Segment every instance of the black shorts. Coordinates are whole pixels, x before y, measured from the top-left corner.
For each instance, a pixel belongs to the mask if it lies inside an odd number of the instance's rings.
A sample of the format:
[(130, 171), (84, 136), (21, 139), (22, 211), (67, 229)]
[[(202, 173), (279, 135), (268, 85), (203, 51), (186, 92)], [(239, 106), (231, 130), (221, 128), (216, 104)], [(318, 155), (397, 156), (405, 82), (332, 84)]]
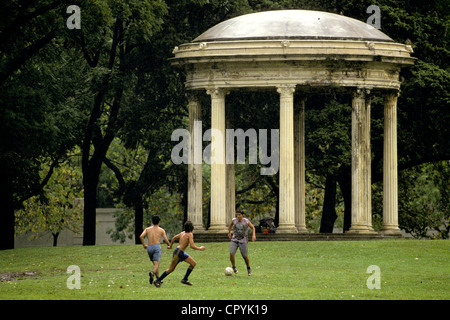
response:
[(177, 247), (173, 252), (173, 257), (177, 256), (179, 260), (178, 263), (183, 261), (188, 258), (189, 258), (189, 255), (183, 251), (181, 250)]

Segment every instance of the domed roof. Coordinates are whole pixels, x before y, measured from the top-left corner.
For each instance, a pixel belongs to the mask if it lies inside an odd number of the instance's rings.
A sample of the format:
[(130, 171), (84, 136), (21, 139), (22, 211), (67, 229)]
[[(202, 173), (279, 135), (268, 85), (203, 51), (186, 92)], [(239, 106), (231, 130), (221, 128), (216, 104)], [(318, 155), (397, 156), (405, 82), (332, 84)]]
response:
[(364, 40), (390, 42), (394, 42), (391, 38), (375, 28), (364, 22), (351, 18), (336, 14), (318, 11), (302, 10), (281, 10), (277, 11), (270, 11), (248, 14), (229, 19), (214, 26), (196, 38), (193, 42), (224, 41), (245, 40), (292, 39), (315, 39), (338, 40)]

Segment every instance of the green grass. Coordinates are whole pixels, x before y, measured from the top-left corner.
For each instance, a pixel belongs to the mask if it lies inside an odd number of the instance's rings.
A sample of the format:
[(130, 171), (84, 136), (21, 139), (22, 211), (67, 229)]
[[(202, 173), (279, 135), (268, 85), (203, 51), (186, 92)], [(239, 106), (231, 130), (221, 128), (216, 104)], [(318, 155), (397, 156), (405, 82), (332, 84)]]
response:
[[(183, 300), (224, 299), (243, 300), (358, 299), (450, 299), (450, 241), (388, 240), (376, 241), (282, 242), (261, 242), (249, 243), (249, 255), (253, 272), (251, 277), (247, 276), (243, 259), (237, 254), (237, 266), (240, 272), (230, 277), (224, 276), (224, 270), (229, 264), (229, 243), (205, 243), (206, 251), (186, 250), (198, 263), (189, 280), (195, 284), (190, 288), (179, 283), (189, 265), (181, 263), (174, 272), (166, 278), (161, 288), (156, 288), (148, 283), (150, 264), (146, 251), (140, 246), (114, 246), (29, 248), (0, 251), (0, 274), (16, 272), (34, 272), (34, 275), (26, 275), (0, 282), (0, 299), (179, 299)], [(67, 267), (71, 265), (78, 265), (81, 270), (81, 289), (67, 289), (68, 276)], [(371, 264), (379, 266), (381, 273), (381, 289), (367, 289), (366, 282), (370, 275), (366, 271)], [(160, 273), (169, 266), (172, 251), (163, 246)]]

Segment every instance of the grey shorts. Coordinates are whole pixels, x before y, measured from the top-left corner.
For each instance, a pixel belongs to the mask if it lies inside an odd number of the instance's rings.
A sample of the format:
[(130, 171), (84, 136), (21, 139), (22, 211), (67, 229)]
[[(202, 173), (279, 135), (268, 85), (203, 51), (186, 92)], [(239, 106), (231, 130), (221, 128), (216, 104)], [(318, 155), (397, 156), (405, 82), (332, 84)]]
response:
[(243, 257), (247, 257), (248, 255), (248, 242), (243, 242), (233, 241), (233, 239), (230, 243), (230, 254), (236, 254), (237, 248), (239, 247), (241, 254)]
[(155, 245), (147, 246), (147, 252), (151, 261), (154, 261), (159, 262), (161, 258), (161, 248), (160, 244), (153, 244)]

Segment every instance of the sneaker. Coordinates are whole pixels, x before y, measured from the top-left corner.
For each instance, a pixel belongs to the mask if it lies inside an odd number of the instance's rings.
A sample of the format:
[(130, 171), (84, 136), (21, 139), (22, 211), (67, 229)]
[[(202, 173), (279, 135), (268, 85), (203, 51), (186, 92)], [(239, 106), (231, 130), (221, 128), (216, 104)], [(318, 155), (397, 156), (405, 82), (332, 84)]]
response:
[(154, 282), (155, 287), (159, 288), (161, 286), (161, 282), (157, 280), (155, 281)]
[(252, 271), (251, 268), (247, 268), (248, 274), (248, 276), (251, 276), (252, 275)]
[(235, 267), (237, 266), (233, 266), (232, 268), (235, 274), (239, 273), (238, 272), (237, 268)]
[(192, 286), (192, 282), (191, 284), (188, 280), (183, 279), (182, 281), (181, 279), (181, 283), (187, 285)]
[(149, 283), (152, 284), (153, 284), (154, 274), (154, 273), (152, 270), (149, 274)]

